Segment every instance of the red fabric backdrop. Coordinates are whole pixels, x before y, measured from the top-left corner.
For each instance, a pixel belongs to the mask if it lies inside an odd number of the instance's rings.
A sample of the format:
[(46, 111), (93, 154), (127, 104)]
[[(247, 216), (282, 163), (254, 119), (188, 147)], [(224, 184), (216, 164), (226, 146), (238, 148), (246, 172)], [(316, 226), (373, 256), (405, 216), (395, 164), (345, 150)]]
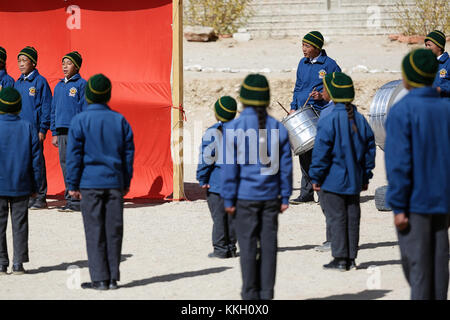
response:
[[(86, 79), (97, 73), (102, 73), (108, 76), (113, 83), (112, 98), (109, 104), (111, 108), (123, 114), (131, 124), (134, 134), (136, 149), (134, 167), (134, 175), (128, 197), (162, 198), (172, 193), (173, 169), (170, 146), (171, 126), (171, 87), (170, 83), (172, 46), (172, 0), (137, 1), (133, 0), (122, 1), (100, 0), (92, 1), (82, 0), (74, 1), (52, 0), (22, 0), (17, 2), (9, 1), (0, 1), (0, 45), (6, 49), (8, 54), (7, 67), (8, 73), (17, 79), (20, 75), (17, 65), (17, 53), (27, 45), (35, 47), (38, 52), (38, 70), (48, 81), (52, 91), (62, 75), (61, 60), (63, 55), (76, 49), (83, 55), (83, 63), (80, 74)], [(51, 145), (51, 132), (49, 131), (45, 144), (45, 155), (47, 168), (48, 194), (52, 195), (64, 192), (64, 184), (60, 167), (57, 149)], [(68, 13), (67, 8), (73, 4), (80, 8), (79, 19), (74, 20), (75, 14)], [(68, 25), (75, 25), (78, 21), (80, 29), (69, 29)]]

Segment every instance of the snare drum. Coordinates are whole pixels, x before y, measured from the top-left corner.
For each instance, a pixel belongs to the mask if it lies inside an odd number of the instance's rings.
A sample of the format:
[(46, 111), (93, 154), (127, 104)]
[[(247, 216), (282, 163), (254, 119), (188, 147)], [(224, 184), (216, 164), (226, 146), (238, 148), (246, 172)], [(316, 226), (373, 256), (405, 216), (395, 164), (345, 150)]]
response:
[(317, 113), (311, 105), (308, 105), (303, 108), (298, 110), (292, 114), (286, 117), (281, 121), (284, 126), (288, 130), (291, 147), (295, 155), (299, 155), (304, 153), (312, 149), (314, 145), (314, 141), (317, 131), (317, 124), (319, 117)]

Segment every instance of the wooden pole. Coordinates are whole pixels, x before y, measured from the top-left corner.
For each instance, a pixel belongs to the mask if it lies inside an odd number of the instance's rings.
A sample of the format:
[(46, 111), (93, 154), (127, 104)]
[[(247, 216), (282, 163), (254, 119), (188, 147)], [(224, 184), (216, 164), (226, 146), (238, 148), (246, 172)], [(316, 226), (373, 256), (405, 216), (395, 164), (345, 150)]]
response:
[(184, 199), (183, 152), (183, 119), (184, 121), (183, 106), (183, 0), (173, 0), (173, 22), (172, 26), (173, 30), (172, 75), (172, 89), (173, 105), (174, 107), (172, 113), (172, 133), (174, 162), (173, 171), (173, 201), (179, 201)]

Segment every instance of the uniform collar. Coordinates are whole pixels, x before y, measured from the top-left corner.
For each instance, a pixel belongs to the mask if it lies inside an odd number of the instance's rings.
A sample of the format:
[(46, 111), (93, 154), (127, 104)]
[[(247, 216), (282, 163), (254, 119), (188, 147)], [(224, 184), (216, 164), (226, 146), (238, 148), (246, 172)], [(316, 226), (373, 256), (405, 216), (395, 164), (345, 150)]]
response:
[(66, 83), (70, 82), (71, 81), (76, 81), (82, 77), (79, 75), (81, 74), (77, 73), (76, 74), (71, 77), (71, 78), (67, 80), (67, 82), (65, 80), (65, 78), (62, 78), (61, 81)]
[(95, 104), (90, 104), (88, 105), (88, 109), (87, 109), (88, 111), (93, 110), (111, 110), (108, 105), (104, 104), (99, 104), (93, 103)]
[(412, 89), (409, 91), (409, 95), (416, 96), (421, 96), (438, 97), (440, 96), (437, 90), (434, 88), (430, 86), (428, 86), (417, 88)]
[(257, 115), (256, 112), (253, 107), (245, 107), (241, 113), (241, 117), (242, 116)]
[(13, 121), (18, 120), (20, 119), (19, 115), (16, 115), (8, 113), (0, 113), (0, 120), (3, 121)]
[(39, 73), (37, 69), (35, 69), (26, 77), (22, 74), (19, 79), (24, 80), (33, 81), (39, 74)]
[[(322, 49), (318, 57), (317, 57), (312, 60), (308, 58), (305, 58), (305, 65), (306, 63), (313, 64), (318, 63), (323, 64), (325, 61), (327, 57), (326, 51), (323, 49)], [(315, 62), (312, 62), (313, 61)]]
[(445, 63), (449, 58), (449, 54), (446, 52), (444, 52), (438, 59), (439, 62), (441, 63)]

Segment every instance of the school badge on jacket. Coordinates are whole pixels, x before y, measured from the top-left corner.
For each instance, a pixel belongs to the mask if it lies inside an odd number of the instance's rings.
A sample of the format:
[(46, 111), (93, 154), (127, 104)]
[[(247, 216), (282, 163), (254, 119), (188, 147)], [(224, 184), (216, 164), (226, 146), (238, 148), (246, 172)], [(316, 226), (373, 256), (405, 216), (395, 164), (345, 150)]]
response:
[(327, 73), (326, 70), (322, 69), (319, 71), (319, 78), (322, 79), (324, 78)]
[(30, 87), (29, 90), (29, 96), (33, 96), (34, 97), (36, 93), (36, 88), (34, 87)]
[(72, 87), (69, 92), (69, 96), (71, 97), (75, 97), (76, 93), (77, 93), (77, 89), (74, 87)]
[(443, 68), (443, 70), (442, 68), (439, 72), (440, 78), (445, 78), (447, 74), (447, 70)]

